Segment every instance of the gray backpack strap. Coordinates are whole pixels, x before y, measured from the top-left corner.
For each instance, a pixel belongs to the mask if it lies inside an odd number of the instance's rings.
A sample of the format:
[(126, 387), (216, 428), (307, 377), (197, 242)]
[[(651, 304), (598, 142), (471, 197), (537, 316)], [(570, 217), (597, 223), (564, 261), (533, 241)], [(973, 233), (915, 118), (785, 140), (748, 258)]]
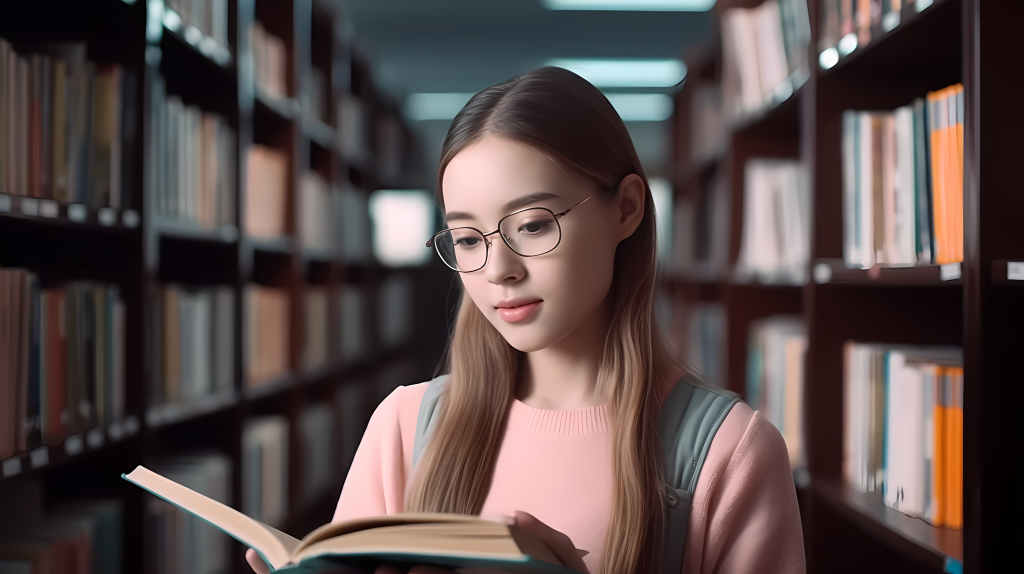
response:
[(429, 381), (427, 389), (421, 401), (418, 413), (413, 451), (413, 467), (415, 467), (423, 452), (438, 418), (433, 416), (438, 406), (446, 387), (446, 383), (449, 375), (445, 374), (437, 377)]
[(663, 404), (658, 429), (664, 450), (666, 479), (665, 492), (666, 504), (663, 570), (664, 574), (679, 574), (681, 569), (691, 504), (698, 478), (714, 436), (731, 409), (739, 400), (737, 393), (721, 389), (687, 374), (679, 380)]

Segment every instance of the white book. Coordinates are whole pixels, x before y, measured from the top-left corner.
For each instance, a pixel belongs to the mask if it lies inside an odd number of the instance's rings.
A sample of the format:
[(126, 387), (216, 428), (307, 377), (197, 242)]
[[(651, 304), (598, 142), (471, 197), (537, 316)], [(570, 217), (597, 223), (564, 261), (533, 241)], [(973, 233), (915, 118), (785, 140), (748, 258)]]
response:
[(923, 389), (923, 374), (918, 368), (907, 362), (907, 355), (900, 351), (890, 351), (888, 361), (889, 391), (888, 395), (886, 453), (887, 480), (884, 491), (884, 498), (887, 505), (911, 516), (924, 516), (924, 481), (922, 460), (924, 451), (924, 424), (922, 403)]
[(859, 117), (858, 144), (858, 177), (857, 194), (858, 208), (857, 212), (858, 224), (858, 250), (861, 256), (854, 263), (862, 268), (871, 268), (876, 262), (876, 250), (874, 230), (874, 201), (873, 148), (874, 118), (871, 113), (860, 113)]
[(759, 74), (757, 54), (756, 26), (749, 11), (742, 9), (732, 9), (722, 13), (723, 42), (729, 42), (729, 47), (723, 50), (725, 56), (731, 55), (733, 59), (732, 64), (737, 71), (739, 98), (739, 108), (736, 113), (759, 109), (763, 101)]
[(895, 110), (896, 162), (895, 240), (897, 255), (897, 263), (901, 265), (912, 265), (917, 262), (916, 251), (916, 217), (915, 208), (916, 181), (915, 172), (913, 110), (912, 106), (905, 106)]
[(750, 13), (755, 23), (756, 29), (756, 55), (762, 100), (770, 101), (779, 85), (788, 78), (789, 73), (782, 33), (781, 25), (782, 21), (778, 4), (775, 0), (766, 0), (758, 7), (752, 9)]

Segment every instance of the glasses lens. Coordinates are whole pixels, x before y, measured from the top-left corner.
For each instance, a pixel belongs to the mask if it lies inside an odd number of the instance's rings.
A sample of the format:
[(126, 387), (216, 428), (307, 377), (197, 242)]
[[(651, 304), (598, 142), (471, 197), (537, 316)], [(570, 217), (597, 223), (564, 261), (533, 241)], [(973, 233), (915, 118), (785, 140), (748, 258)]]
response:
[(551, 212), (542, 208), (533, 208), (509, 216), (501, 222), (500, 232), (514, 251), (523, 256), (533, 256), (543, 254), (553, 249), (558, 245), (560, 238), (560, 230), (557, 220)]
[(455, 228), (440, 233), (435, 239), (436, 251), (448, 266), (458, 271), (467, 272), (475, 271), (483, 267), (486, 261), (487, 249), (484, 237), (476, 229), (466, 228)]

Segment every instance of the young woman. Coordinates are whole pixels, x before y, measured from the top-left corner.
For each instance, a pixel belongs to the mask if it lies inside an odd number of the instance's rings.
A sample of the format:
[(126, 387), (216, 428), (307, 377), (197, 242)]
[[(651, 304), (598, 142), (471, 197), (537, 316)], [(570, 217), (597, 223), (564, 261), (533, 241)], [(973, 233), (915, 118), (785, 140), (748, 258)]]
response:
[[(445, 263), (460, 273), (464, 293), (448, 349), (449, 376), (429, 441), (414, 467), (413, 449), (418, 413), (427, 383), (399, 388), (380, 404), (369, 423), (341, 494), (334, 520), (410, 511), (446, 512), (506, 517), (541, 536), (568, 564), (582, 572), (614, 574), (660, 572), (665, 544), (684, 545), (682, 572), (803, 572), (805, 568), (801, 526), (785, 443), (775, 428), (742, 402), (731, 408), (715, 435), (697, 481), (684, 540), (664, 540), (662, 449), (656, 429), (662, 402), (685, 373), (671, 361), (658, 330), (654, 313), (656, 224), (652, 193), (625, 126), (601, 91), (573, 73), (557, 68), (544, 68), (487, 89), (474, 96), (454, 120), (443, 147), (438, 177), (438, 198), (449, 228), (432, 239)], [(263, 567), (250, 550), (250, 563)]]

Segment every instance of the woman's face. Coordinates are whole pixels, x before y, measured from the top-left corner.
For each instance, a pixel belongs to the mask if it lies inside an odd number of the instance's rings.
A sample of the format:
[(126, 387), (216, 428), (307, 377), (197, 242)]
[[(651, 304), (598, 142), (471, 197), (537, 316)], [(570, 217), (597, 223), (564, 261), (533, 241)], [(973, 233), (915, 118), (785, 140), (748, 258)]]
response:
[[(534, 257), (522, 257), (513, 252), (497, 234), (489, 235), (490, 247), (485, 267), (475, 272), (459, 273), (466, 291), (483, 314), (515, 349), (525, 352), (538, 351), (554, 345), (573, 333), (599, 310), (611, 287), (615, 249), (624, 234), (623, 215), (619, 203), (603, 193), (590, 199), (560, 219), (561, 241), (553, 251)], [(570, 172), (535, 148), (501, 136), (486, 136), (456, 155), (446, 168), (442, 181), (448, 228), (473, 227), (486, 234), (497, 229), (499, 220), (510, 213), (528, 207), (545, 207), (558, 214), (599, 191), (596, 185)]]

